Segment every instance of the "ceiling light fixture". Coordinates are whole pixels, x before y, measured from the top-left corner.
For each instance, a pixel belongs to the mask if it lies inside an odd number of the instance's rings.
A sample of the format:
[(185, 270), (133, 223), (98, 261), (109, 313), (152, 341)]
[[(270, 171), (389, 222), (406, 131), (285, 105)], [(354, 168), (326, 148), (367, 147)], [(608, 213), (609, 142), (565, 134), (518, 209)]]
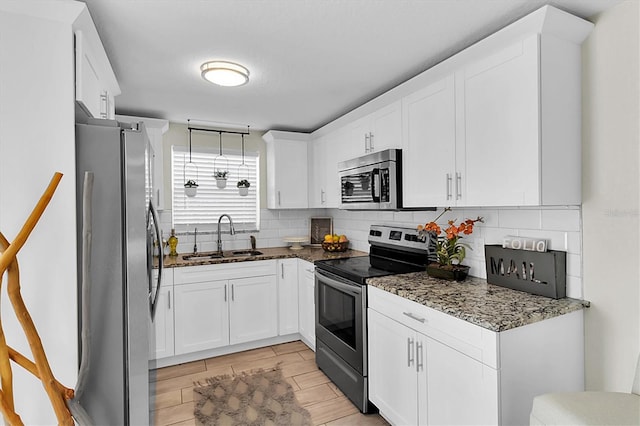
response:
[(238, 64), (224, 61), (209, 61), (202, 64), (200, 68), (202, 77), (208, 81), (221, 86), (238, 86), (246, 84), (249, 79), (249, 71), (244, 67)]

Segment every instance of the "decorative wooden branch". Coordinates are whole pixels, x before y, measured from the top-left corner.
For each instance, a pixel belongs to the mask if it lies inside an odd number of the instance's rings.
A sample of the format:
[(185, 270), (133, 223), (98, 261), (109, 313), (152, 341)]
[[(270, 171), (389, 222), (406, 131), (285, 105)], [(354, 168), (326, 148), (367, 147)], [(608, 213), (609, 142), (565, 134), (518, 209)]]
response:
[(63, 386), (56, 380), (51, 371), (42, 343), (32, 319), (21, 296), (18, 263), (16, 257), (18, 252), (26, 242), (50, 201), (62, 177), (62, 173), (55, 173), (50, 183), (20, 231), (11, 244), (0, 232), (0, 248), (3, 252), (0, 256), (0, 285), (1, 279), (6, 270), (8, 279), (7, 291), (12, 305), (25, 334), (34, 358), (34, 363), (7, 345), (0, 323), (0, 379), (2, 386), (0, 393), (0, 411), (7, 422), (12, 425), (23, 425), (22, 421), (15, 411), (13, 398), (12, 373), (9, 358), (40, 379), (48, 396), (59, 424), (72, 426), (74, 422), (65, 400), (73, 398), (74, 391)]

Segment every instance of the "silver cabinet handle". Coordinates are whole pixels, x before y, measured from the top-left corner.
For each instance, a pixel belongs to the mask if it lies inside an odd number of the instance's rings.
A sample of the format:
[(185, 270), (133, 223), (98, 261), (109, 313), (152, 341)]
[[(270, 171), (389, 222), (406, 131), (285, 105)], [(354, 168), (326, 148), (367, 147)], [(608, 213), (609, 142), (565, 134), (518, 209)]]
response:
[(171, 293), (172, 292), (168, 291), (168, 308), (170, 311), (171, 307)]
[(462, 189), (461, 174), (460, 172), (456, 172), (456, 199), (458, 200), (462, 198)]
[(278, 191), (278, 204), (280, 207), (281, 203), (281, 193), (282, 192)]
[(416, 356), (417, 360), (416, 367), (416, 371), (419, 372), (423, 369), (423, 343), (421, 342), (417, 342), (416, 345)]
[(365, 133), (364, 137), (365, 139), (365, 153), (369, 152), (369, 138), (368, 134)]
[(324, 204), (325, 202), (325, 193), (324, 189), (321, 189), (321, 195), (320, 200), (321, 198), (321, 204)]
[(424, 323), (426, 322), (426, 319), (415, 315), (415, 314), (408, 312), (403, 312), (404, 315), (414, 320)]
[(236, 300), (234, 298), (234, 284), (232, 284), (231, 287), (231, 299), (232, 301)]
[(373, 152), (374, 150), (374, 137), (373, 133), (370, 132), (369, 135), (369, 148), (370, 152)]
[(227, 286), (225, 283), (224, 292), (224, 300), (226, 303), (227, 299)]
[(451, 174), (447, 173), (446, 176), (446, 196), (447, 200), (450, 200), (452, 195), (451, 193), (451, 189), (452, 179)]
[(407, 358), (408, 367), (412, 367), (411, 366), (414, 361), (413, 352), (414, 339), (412, 338), (407, 338), (407, 348), (408, 360)]
[(282, 263), (280, 264), (281, 268), (281, 277), (282, 279), (286, 278), (284, 276), (284, 264)]

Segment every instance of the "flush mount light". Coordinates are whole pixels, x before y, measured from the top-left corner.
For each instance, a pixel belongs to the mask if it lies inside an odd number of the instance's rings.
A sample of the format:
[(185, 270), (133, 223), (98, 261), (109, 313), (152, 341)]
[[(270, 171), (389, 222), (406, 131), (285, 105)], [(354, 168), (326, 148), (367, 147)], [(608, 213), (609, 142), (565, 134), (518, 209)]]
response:
[(224, 61), (210, 61), (201, 65), (201, 74), (204, 79), (220, 86), (239, 86), (247, 83), (249, 78), (249, 71), (244, 67), (238, 64)]

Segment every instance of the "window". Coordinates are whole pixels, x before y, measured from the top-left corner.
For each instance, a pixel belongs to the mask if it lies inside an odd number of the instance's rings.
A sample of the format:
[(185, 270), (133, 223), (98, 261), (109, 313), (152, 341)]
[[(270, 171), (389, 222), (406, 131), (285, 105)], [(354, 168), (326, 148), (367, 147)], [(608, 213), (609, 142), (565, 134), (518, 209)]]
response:
[[(197, 179), (195, 166), (189, 164), (189, 152), (187, 147), (181, 146), (172, 146), (172, 181), (173, 225), (189, 225), (216, 224), (220, 215), (225, 213), (230, 215), (238, 228), (249, 230), (257, 230), (259, 221), (259, 158), (256, 152), (245, 152), (244, 162), (246, 167), (242, 166), (242, 157), (240, 151), (225, 151), (224, 155), (228, 161), (228, 167), (226, 162), (216, 161), (216, 169), (227, 168), (229, 172), (227, 176), (227, 186), (223, 189), (218, 188), (214, 176), (214, 160), (220, 155), (217, 149), (208, 149), (200, 147), (191, 150), (191, 162), (197, 166)], [(184, 183), (190, 179), (197, 180), (198, 188), (196, 197), (187, 197), (184, 188)], [(250, 181), (248, 196), (240, 196), (236, 183), (243, 178)]]

